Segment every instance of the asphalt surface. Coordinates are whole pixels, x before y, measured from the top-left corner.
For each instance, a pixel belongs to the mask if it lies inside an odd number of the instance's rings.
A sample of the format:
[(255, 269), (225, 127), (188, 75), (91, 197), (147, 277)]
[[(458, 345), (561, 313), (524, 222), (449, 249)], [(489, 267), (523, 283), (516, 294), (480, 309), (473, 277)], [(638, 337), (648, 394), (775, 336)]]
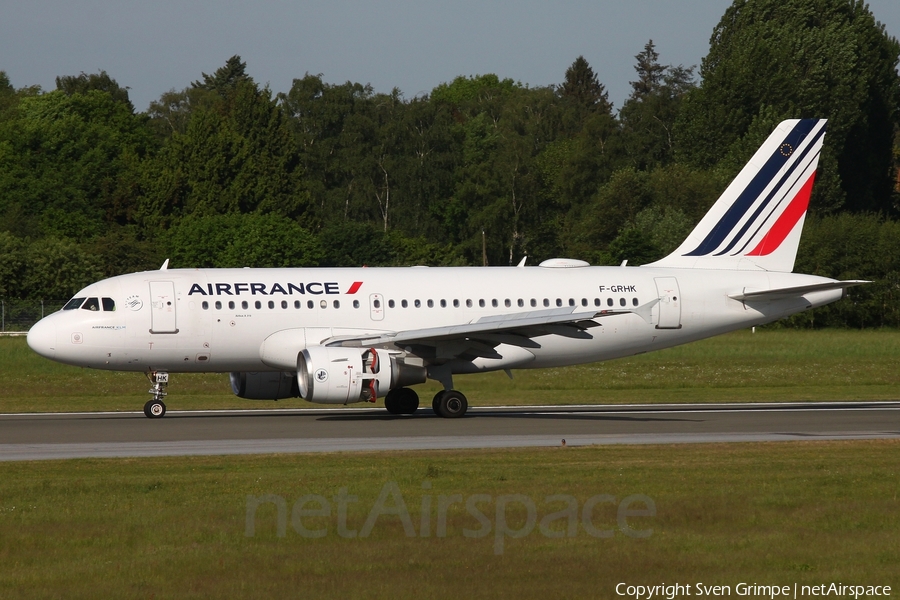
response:
[(900, 402), (868, 402), (860, 403), (691, 405), (646, 405), (471, 408), (463, 419), (441, 419), (429, 409), (421, 409), (413, 416), (392, 416), (381, 408), (232, 411), (170, 411), (163, 419), (148, 419), (141, 413), (83, 413), (0, 415), (0, 461), (101, 457), (161, 456), (425, 449), (485, 448), (543, 446), (601, 444), (639, 444), (900, 438)]

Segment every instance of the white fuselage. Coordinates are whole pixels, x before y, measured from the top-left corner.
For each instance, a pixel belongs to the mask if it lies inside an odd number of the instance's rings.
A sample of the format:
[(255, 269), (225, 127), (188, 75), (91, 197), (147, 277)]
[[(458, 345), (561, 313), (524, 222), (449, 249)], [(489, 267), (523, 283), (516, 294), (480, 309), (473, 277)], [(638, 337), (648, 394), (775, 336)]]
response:
[(86, 287), (76, 297), (113, 299), (116, 310), (69, 309), (59, 311), (40, 321), (29, 334), (29, 344), (43, 356), (69, 364), (109, 370), (186, 372), (291, 371), (296, 367), (297, 352), (329, 338), (467, 324), (487, 316), (509, 315), (575, 305), (577, 312), (631, 310), (635, 312), (603, 316), (582, 336), (545, 334), (535, 337), (533, 347), (500, 343), (496, 348), (499, 357), (449, 361), (453, 373), (519, 368), (541, 368), (606, 360), (656, 350), (771, 321), (842, 298), (842, 289), (814, 292), (798, 297), (748, 303), (728, 297), (744, 292), (801, 286), (833, 281), (816, 276), (758, 271), (630, 267), (547, 268), (543, 267), (411, 268), (291, 269), (213, 269), (149, 271), (110, 278)]

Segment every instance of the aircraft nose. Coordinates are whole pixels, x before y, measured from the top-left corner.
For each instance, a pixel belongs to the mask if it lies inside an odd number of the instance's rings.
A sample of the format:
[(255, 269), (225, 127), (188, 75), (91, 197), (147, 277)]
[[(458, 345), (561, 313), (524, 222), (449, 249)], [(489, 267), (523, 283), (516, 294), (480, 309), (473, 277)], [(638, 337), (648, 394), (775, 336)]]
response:
[(27, 342), (30, 348), (38, 354), (47, 358), (54, 359), (56, 348), (56, 325), (49, 318), (44, 318), (33, 326), (29, 331), (27, 335)]

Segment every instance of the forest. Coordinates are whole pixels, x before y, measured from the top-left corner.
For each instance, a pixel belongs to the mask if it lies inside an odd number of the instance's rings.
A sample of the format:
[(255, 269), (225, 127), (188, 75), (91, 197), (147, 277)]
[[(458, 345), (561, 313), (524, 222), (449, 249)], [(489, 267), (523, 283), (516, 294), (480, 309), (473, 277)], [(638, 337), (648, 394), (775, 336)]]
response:
[(172, 268), (427, 265), (515, 265), (526, 255), (530, 265), (552, 257), (578, 258), (596, 264), (644, 264), (666, 255), (683, 239), (778, 122), (788, 118), (829, 118), (828, 130), (795, 271), (831, 277), (873, 280), (835, 305), (793, 318), (786, 327), (900, 327), (900, 74), (900, 46), (860, 0), (734, 0), (711, 34), (709, 52), (698, 67), (664, 64), (652, 40), (636, 49), (632, 92), (622, 106), (614, 107), (590, 64), (579, 55), (560, 77), (560, 84), (537, 88), (494, 74), (461, 76), (409, 99), (398, 89), (383, 94), (362, 83), (327, 84), (323, 74), (304, 74), (284, 93), (258, 84), (239, 55), (180, 89), (165, 92), (142, 113), (135, 110), (124, 87), (105, 71), (58, 76), (55, 91), (17, 83), (0, 73), (0, 300), (60, 304), (81, 287), (103, 277), (157, 268), (168, 258)]

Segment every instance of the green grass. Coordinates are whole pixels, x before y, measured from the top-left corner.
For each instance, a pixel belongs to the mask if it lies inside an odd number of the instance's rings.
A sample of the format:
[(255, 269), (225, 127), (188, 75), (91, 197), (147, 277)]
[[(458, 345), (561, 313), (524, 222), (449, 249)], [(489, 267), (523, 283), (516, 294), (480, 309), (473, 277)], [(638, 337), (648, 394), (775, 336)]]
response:
[[(614, 598), (615, 583), (645, 584), (701, 582), (734, 586), (741, 581), (783, 585), (837, 582), (900, 587), (900, 499), (898, 493), (900, 441), (875, 441), (576, 448), (94, 460), (0, 463), (0, 598), (270, 598), (274, 597), (349, 598)], [(496, 498), (519, 493), (535, 501), (538, 520), (563, 506), (544, 501), (549, 494), (573, 495), (580, 510), (589, 497), (607, 493), (619, 501), (631, 494), (645, 494), (656, 503), (656, 516), (630, 518), (634, 529), (653, 529), (649, 538), (637, 539), (617, 531), (615, 504), (597, 504), (592, 523), (615, 532), (609, 539), (591, 537), (580, 523), (573, 537), (549, 538), (535, 530), (520, 539), (503, 538), (503, 554), (495, 554)], [(247, 496), (280, 495), (288, 509), (306, 493), (333, 497), (341, 487), (360, 499), (348, 511), (348, 528), (360, 530), (385, 483), (395, 481), (411, 514), (416, 537), (406, 537), (398, 516), (380, 516), (368, 538), (337, 536), (335, 508), (330, 517), (306, 517), (302, 523), (309, 529), (327, 528), (326, 536), (314, 540), (297, 534), (288, 515), (286, 536), (277, 536), (275, 505), (264, 505), (256, 512), (254, 537), (246, 536)], [(437, 497), (451, 495), (490, 494), (491, 501), (479, 505), (493, 527), (487, 538), (466, 538), (462, 530), (482, 527), (461, 504), (448, 511), (446, 536), (436, 537)], [(420, 537), (420, 512), (422, 495), (431, 495), (431, 536)], [(515, 529), (525, 526), (525, 509), (512, 503), (506, 513), (508, 525)]]
[[(502, 372), (455, 377), (455, 386), (466, 393), (473, 406), (512, 404), (532, 405), (545, 404), (868, 400), (896, 400), (900, 394), (900, 332), (892, 330), (843, 331), (792, 331), (776, 329), (738, 332), (671, 349), (613, 361), (564, 368), (515, 371), (512, 382)], [(111, 411), (139, 410), (148, 397), (149, 384), (142, 374), (108, 372), (65, 366), (40, 357), (29, 350), (23, 338), (0, 338), (0, 412)], [(257, 408), (275, 406), (285, 408), (319, 407), (297, 399), (275, 403), (242, 400), (231, 395), (227, 374), (173, 374), (167, 404), (170, 409)], [(431, 382), (417, 388), (425, 405), (439, 386)]]

